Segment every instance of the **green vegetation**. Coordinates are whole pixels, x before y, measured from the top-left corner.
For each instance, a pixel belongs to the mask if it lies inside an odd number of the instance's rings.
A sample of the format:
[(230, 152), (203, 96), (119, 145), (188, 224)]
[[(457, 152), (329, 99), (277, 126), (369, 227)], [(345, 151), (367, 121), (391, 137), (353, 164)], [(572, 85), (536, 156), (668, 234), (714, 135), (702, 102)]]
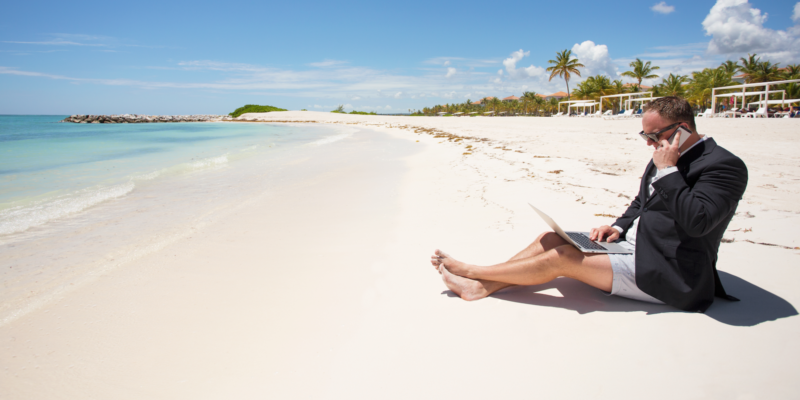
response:
[(633, 71), (626, 71), (621, 74), (623, 76), (629, 77), (637, 79), (639, 87), (643, 79), (651, 79), (658, 78), (658, 75), (650, 73), (661, 68), (657, 66), (651, 66), (651, 61), (644, 62), (638, 58), (629, 64)]
[(569, 87), (568, 83), (572, 73), (580, 77), (581, 75), (578, 68), (584, 68), (585, 66), (579, 62), (577, 58), (571, 58), (572, 52), (566, 49), (561, 52), (557, 52), (556, 60), (550, 60), (547, 62), (554, 65), (547, 68), (546, 71), (551, 73), (549, 80), (551, 80), (557, 75), (564, 78), (566, 83), (568, 98), (569, 101)]
[[(762, 59), (755, 54), (749, 54), (737, 61), (727, 60), (716, 68), (708, 68), (685, 75), (676, 75), (672, 73), (660, 77), (661, 81), (651, 88), (641, 84), (642, 80), (660, 78), (653, 71), (660, 69), (649, 62), (638, 59), (630, 63), (631, 71), (625, 71), (620, 75), (637, 80), (636, 83), (624, 83), (620, 80), (614, 80), (603, 74), (588, 77), (583, 81), (569, 94), (574, 99), (599, 101), (602, 96), (627, 93), (652, 92), (654, 97), (673, 96), (685, 97), (698, 110), (710, 107), (712, 88), (737, 85), (733, 77), (739, 73), (746, 83), (757, 83), (783, 80), (800, 79), (800, 64), (792, 64), (782, 67), (778, 64)], [(565, 99), (551, 98), (547, 101), (543, 96), (531, 91), (523, 93), (521, 99), (503, 101), (496, 97), (485, 97), (474, 104), (471, 100), (461, 103), (438, 105), (413, 112), (414, 116), (424, 115), (429, 116), (443, 112), (450, 113), (461, 112), (467, 115), (473, 113), (482, 114), (492, 110), (498, 115), (503, 112), (508, 115), (548, 115), (558, 112), (558, 103)], [(584, 68), (568, 49), (557, 53), (556, 60), (548, 61), (553, 65), (547, 69), (551, 79), (556, 76), (564, 77), (567, 87), (572, 74), (581, 76), (579, 68)], [(786, 90), (786, 99), (800, 99), (800, 82), (770, 86), (770, 89)], [(622, 105), (620, 99), (603, 99), (603, 110), (613, 110), (616, 114)], [(771, 93), (769, 99), (781, 99), (780, 93)], [(747, 98), (746, 102), (758, 101), (758, 94)], [(747, 88), (747, 91), (763, 91), (763, 88)], [(735, 89), (728, 92), (742, 93), (742, 89)], [(715, 103), (721, 107), (725, 100)]]
[(235, 118), (247, 113), (260, 113), (278, 111), (286, 111), (288, 110), (270, 106), (265, 106), (255, 105), (250, 104), (242, 107), (238, 108), (233, 112), (228, 115)]
[(374, 112), (370, 112), (358, 111), (354, 110), (348, 113), (344, 110), (344, 106), (343, 105), (339, 105), (335, 110), (331, 111), (331, 113), (351, 114), (360, 115), (376, 115), (378, 114)]

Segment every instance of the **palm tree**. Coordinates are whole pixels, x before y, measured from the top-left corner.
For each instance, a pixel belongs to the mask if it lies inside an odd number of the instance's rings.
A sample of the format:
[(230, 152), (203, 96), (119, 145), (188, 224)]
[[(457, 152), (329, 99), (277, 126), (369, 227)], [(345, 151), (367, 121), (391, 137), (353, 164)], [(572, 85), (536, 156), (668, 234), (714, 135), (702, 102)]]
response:
[(533, 103), (535, 108), (534, 111), (537, 116), (538, 116), (540, 112), (544, 107), (546, 103), (546, 101), (543, 97), (539, 96), (535, 96)]
[(743, 58), (745, 57), (740, 58), (742, 65), (740, 69), (745, 75), (745, 82), (751, 83), (751, 76), (756, 70), (760, 61), (760, 57), (757, 57), (757, 54), (748, 54), (748, 58)]
[(530, 104), (531, 105), (537, 105), (537, 99), (541, 98), (534, 92), (534, 91), (525, 91), (522, 96), (521, 100), (525, 108), (525, 112), (527, 115)]
[(718, 67), (733, 75), (734, 74), (740, 70), (741, 70), (741, 68), (736, 62), (729, 60), (727, 60)]
[(737, 83), (731, 80), (732, 74), (722, 69), (718, 68), (713, 69), (707, 68), (702, 71), (692, 73), (692, 78), (689, 79), (689, 86), (688, 99), (693, 103), (699, 106), (704, 106), (710, 98), (713, 88), (718, 87), (735, 85)]
[(790, 64), (785, 67), (784, 76), (785, 79), (800, 79), (800, 64)]
[[(655, 87), (654, 88), (655, 92), (654, 95), (659, 96), (684, 96), (685, 92), (684, 83), (688, 82), (688, 76), (682, 75), (675, 75), (671, 73), (661, 81), (663, 82)], [(720, 67), (718, 68), (724, 70), (726, 69)]]
[(492, 111), (496, 111), (494, 112), (496, 113), (499, 107), (502, 106), (502, 101), (495, 96), (490, 101), (490, 103), (492, 107)]
[(778, 69), (779, 64), (773, 64), (769, 61), (764, 61), (758, 63), (753, 69), (751, 74), (749, 75), (750, 81), (756, 83), (763, 82), (767, 82), (774, 81), (782, 79), (783, 73)]
[(644, 62), (638, 58), (628, 65), (634, 70), (624, 72), (620, 75), (633, 78), (638, 80), (638, 85), (641, 86), (642, 79), (653, 79), (658, 77), (658, 75), (650, 73), (661, 68), (657, 66), (651, 66), (651, 61)]
[(549, 80), (550, 81), (557, 75), (564, 78), (566, 83), (567, 88), (568, 100), (570, 99), (569, 94), (570, 92), (568, 83), (572, 73), (580, 77), (581, 75), (578, 68), (584, 68), (585, 66), (579, 62), (578, 58), (571, 58), (572, 54), (571, 50), (566, 50), (566, 49), (561, 52), (557, 52), (556, 60), (550, 60), (547, 62), (554, 65), (547, 68), (546, 71), (551, 73)]

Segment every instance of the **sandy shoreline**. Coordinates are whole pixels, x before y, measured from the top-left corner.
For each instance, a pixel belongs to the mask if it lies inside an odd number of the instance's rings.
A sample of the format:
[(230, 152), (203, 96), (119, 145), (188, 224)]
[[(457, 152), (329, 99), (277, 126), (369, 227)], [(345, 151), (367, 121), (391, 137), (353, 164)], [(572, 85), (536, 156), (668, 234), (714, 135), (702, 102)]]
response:
[(0, 397), (5, 398), (369, 398), (535, 396), (550, 398), (670, 398), (792, 398), (800, 387), (795, 378), (800, 351), (793, 339), (799, 335), (797, 280), (800, 236), (794, 229), (800, 221), (800, 206), (794, 200), (800, 189), (797, 123), (791, 120), (698, 120), (698, 129), (741, 157), (751, 171), (748, 188), (720, 251), (719, 268), (729, 292), (744, 300), (740, 303), (715, 302), (707, 314), (682, 313), (667, 307), (608, 297), (585, 285), (562, 278), (543, 286), (515, 288), (471, 304), (451, 296), (426, 260), (435, 247), (476, 264), (505, 260), (547, 227), (527, 209), (526, 201), (535, 202), (568, 228), (584, 228), (610, 222), (632, 198), (651, 153), (637, 136), (641, 122), (545, 118), (439, 118), (364, 116), (308, 112), (281, 112), (256, 116), (266, 121), (350, 124), (384, 133), (411, 149), (403, 154), (368, 146), (369, 152), (348, 154), (333, 165), (313, 165), (308, 179), (246, 206), (210, 227), (106, 275), (64, 298), (0, 328)]

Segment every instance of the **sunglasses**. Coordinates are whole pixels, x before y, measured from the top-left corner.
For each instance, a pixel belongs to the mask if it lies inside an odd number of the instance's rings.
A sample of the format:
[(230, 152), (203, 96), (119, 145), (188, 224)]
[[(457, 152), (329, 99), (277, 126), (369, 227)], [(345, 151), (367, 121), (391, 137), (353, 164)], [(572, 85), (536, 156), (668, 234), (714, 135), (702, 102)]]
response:
[(668, 126), (665, 128), (654, 133), (646, 133), (643, 131), (639, 132), (640, 137), (645, 140), (651, 140), (658, 143), (658, 139), (661, 134), (681, 124), (683, 122), (678, 122)]

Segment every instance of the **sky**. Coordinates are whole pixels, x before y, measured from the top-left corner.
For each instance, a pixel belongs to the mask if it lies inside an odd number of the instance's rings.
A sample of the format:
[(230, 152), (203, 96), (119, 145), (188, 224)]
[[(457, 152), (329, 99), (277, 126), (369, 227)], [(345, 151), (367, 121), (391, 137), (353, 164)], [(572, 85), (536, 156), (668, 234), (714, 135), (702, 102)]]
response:
[[(782, 65), (800, 63), (800, 2), (779, 0), (677, 0), (577, 1), (437, 2), (410, 0), (403, 2), (267, 2), (157, 1), (119, 2), (95, 1), (33, 1), (4, 3), (0, 27), (0, 114), (226, 114), (245, 104), (269, 105), (294, 110), (330, 111), (343, 104), (347, 110), (403, 113), (438, 104), (457, 103), (489, 96), (505, 97), (529, 91), (545, 94), (567, 90), (563, 79), (544, 72), (559, 51), (570, 49), (586, 68), (569, 82), (571, 90), (585, 77), (601, 74), (628, 82), (634, 81), (620, 76), (637, 57), (660, 67), (656, 74), (687, 74), (753, 53)], [(648, 86), (659, 82), (661, 78), (642, 82)]]

